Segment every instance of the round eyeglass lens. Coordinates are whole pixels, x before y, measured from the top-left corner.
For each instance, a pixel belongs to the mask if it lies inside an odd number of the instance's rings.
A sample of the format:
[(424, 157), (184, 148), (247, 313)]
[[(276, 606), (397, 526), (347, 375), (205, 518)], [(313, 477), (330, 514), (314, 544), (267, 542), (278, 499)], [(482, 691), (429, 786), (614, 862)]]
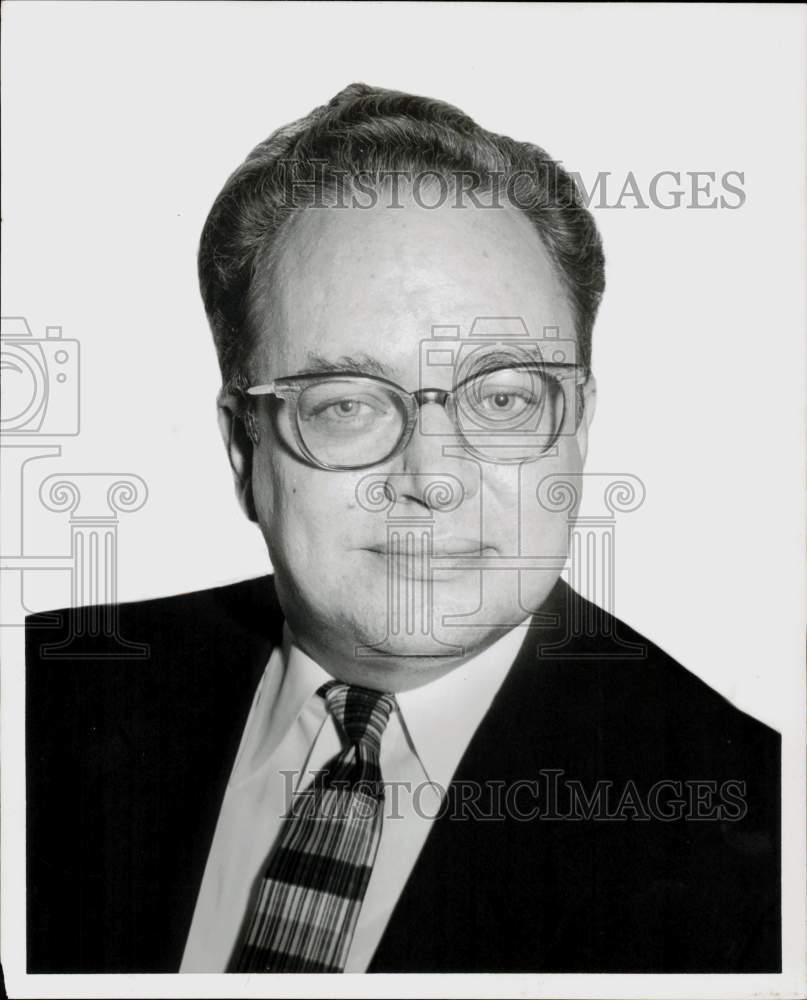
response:
[(520, 367), (490, 371), (470, 379), (456, 389), (456, 411), (458, 428), (472, 449), (492, 461), (519, 461), (532, 457), (539, 457), (554, 443), (561, 428), (564, 409), (562, 388), (552, 377), (537, 369)]
[(297, 425), (300, 436), (309, 452), (318, 461), (332, 467), (355, 468), (380, 462), (395, 450), (406, 425), (406, 410), (403, 402), (393, 390), (370, 380), (341, 378), (324, 380), (308, 386), (300, 393), (297, 406)]
[(496, 370), (478, 375), (457, 388), (456, 398), (458, 419), (462, 430), (501, 431), (508, 433), (519, 430), (534, 431), (543, 418), (546, 410), (547, 388), (545, 376), (537, 369), (514, 368)]

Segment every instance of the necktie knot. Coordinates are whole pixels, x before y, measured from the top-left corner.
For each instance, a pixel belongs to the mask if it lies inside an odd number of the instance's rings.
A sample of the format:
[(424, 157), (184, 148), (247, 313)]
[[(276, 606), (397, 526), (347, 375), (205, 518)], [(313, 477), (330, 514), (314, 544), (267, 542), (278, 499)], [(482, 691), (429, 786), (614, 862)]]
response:
[(265, 869), (258, 897), (233, 967), (240, 972), (261, 971), (305, 973), (343, 971), (380, 842), (384, 795), (379, 759), (382, 734), (396, 703), (393, 695), (331, 680), (318, 689), (348, 743), (302, 794), (286, 820)]
[(319, 693), (325, 697), (329, 709), (351, 745), (355, 745), (373, 751), (377, 756), (380, 752), (381, 739), (391, 713), (395, 707), (395, 697), (391, 694), (353, 685), (349, 685), (336, 681), (331, 681), (321, 687)]

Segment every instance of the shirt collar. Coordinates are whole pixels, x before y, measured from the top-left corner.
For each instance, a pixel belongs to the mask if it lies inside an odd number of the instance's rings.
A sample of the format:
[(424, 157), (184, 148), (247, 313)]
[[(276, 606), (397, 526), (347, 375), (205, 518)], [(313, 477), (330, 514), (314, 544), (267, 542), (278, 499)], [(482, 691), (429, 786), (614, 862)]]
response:
[[(410, 748), (417, 758), (428, 780), (444, 788), (448, 786), (463, 754), (514, 661), (527, 632), (527, 621), (512, 629), (482, 652), (434, 681), (396, 695), (399, 719)], [(248, 738), (235, 766), (243, 779), (261, 767), (278, 747), (305, 708), (316, 699), (316, 690), (333, 677), (296, 645), (288, 627), (284, 625), (282, 645), (273, 652), (257, 692), (253, 708), (254, 718), (247, 723)], [(323, 702), (318, 708), (324, 721), (325, 709)]]
[(446, 789), (466, 749), (511, 667), (527, 634), (528, 620), (512, 629), (476, 656), (433, 681), (397, 695), (400, 711), (411, 747), (418, 757), (429, 780)]
[(271, 729), (277, 732), (281, 740), (298, 716), (303, 708), (321, 686), (334, 679), (320, 665), (301, 650), (294, 641), (288, 626), (284, 624), (283, 647), (283, 656), (284, 672), (279, 695), (274, 704), (270, 721)]
[(239, 753), (235, 768), (240, 774), (240, 779), (244, 779), (262, 767), (278, 747), (307, 704), (313, 699), (319, 687), (333, 678), (322, 667), (300, 650), (293, 640), (288, 627), (284, 622), (282, 644), (273, 650), (255, 696), (250, 716), (245, 727), (246, 741), (244, 748)]

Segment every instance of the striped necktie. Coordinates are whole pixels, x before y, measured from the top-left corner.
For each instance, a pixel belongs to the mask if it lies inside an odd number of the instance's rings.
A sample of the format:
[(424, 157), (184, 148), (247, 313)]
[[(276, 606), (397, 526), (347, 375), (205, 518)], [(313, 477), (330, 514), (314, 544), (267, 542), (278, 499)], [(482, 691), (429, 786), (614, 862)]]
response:
[(269, 859), (242, 946), (231, 971), (293, 972), (298, 973), (343, 971), (380, 840), (384, 795), (379, 762), (381, 738), (395, 703), (394, 695), (332, 681), (319, 689), (342, 734), (344, 748), (301, 794), (296, 795)]

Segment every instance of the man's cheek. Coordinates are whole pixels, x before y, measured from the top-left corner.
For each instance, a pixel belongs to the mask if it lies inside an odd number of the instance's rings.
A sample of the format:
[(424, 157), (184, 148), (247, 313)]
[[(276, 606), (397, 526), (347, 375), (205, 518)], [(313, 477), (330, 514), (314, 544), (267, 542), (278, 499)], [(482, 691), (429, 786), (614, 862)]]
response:
[(352, 522), (344, 497), (340, 497), (337, 491), (330, 489), (328, 483), (295, 480), (285, 483), (282, 490), (277, 490), (273, 522), (282, 533), (281, 543), (294, 560), (304, 565), (311, 560), (317, 561), (324, 569), (348, 547)]
[(522, 475), (517, 492), (518, 508), (514, 515), (517, 519), (521, 555), (545, 559), (554, 558), (559, 561), (555, 568), (560, 569), (568, 548), (570, 528), (574, 520), (579, 496), (580, 480), (576, 472), (579, 467), (574, 459), (576, 453), (572, 447), (567, 446), (554, 455), (522, 467)]
[(489, 536), (485, 540), (497, 544), (502, 555), (543, 555), (558, 548), (556, 539), (564, 521), (542, 509), (537, 498), (537, 486), (542, 476), (537, 468), (541, 463), (505, 466), (496, 477), (491, 476), (488, 481), (487, 496), (483, 498), (483, 533)]
[(278, 491), (278, 481), (280, 477), (279, 463), (276, 457), (274, 449), (270, 447), (267, 442), (262, 440), (253, 458), (252, 475), (252, 488), (255, 505), (261, 522), (270, 521), (275, 514), (276, 498), (278, 494), (282, 495), (282, 490)]
[(256, 477), (256, 503), (268, 523), (276, 523), (287, 521), (305, 502), (306, 497), (311, 495), (311, 489), (306, 485), (305, 476), (301, 475), (297, 465), (284, 456), (273, 451), (264, 462), (260, 464)]

